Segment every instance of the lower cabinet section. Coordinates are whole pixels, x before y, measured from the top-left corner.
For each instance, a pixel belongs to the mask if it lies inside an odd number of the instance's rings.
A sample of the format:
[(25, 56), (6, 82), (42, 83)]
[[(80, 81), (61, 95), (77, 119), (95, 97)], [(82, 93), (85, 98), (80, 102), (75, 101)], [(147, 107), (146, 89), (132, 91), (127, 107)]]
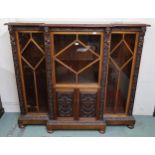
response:
[(55, 104), (54, 104), (56, 111), (56, 118), (59, 117), (72, 117), (76, 120), (78, 120), (80, 118), (97, 118), (98, 120), (97, 114), (99, 109), (98, 104), (98, 93), (99, 93), (96, 89), (89, 91), (88, 89), (87, 91), (84, 89), (67, 89), (63, 90), (56, 90), (55, 100)]
[(78, 129), (94, 130), (98, 130), (101, 132), (99, 133), (104, 133), (107, 125), (124, 125), (131, 129), (134, 128), (135, 122), (135, 120), (133, 116), (124, 116), (106, 115), (104, 118), (104, 120), (97, 120), (94, 118), (81, 118), (78, 120), (74, 120), (74, 119), (70, 117), (68, 118), (64, 118), (58, 117), (58, 118), (54, 120), (50, 120), (48, 116), (49, 115), (37, 115), (29, 114), (27, 115), (21, 115), (19, 118), (18, 123), (20, 128), (24, 128), (26, 125), (35, 124), (40, 124), (47, 125), (47, 128), (48, 132), (52, 132), (57, 129)]
[(90, 91), (87, 89), (57, 89), (56, 88), (54, 97), (55, 96), (54, 100), (55, 102), (54, 107), (54, 111), (56, 111), (55, 115), (56, 115), (54, 120), (50, 120), (48, 116), (48, 114), (40, 114), (36, 115), (34, 114), (30, 114), (24, 115), (19, 118), (19, 127), (23, 127), (28, 124), (46, 124), (48, 132), (53, 132), (53, 130), (58, 129), (90, 129), (88, 130), (94, 129), (98, 130), (102, 133), (106, 132), (105, 131), (106, 125), (125, 125), (130, 128), (133, 128), (135, 123), (134, 117), (123, 114), (112, 114), (114, 115), (108, 114), (104, 115), (104, 119), (99, 119), (99, 116), (98, 116), (100, 108), (99, 95), (100, 91), (97, 89), (91, 89)]

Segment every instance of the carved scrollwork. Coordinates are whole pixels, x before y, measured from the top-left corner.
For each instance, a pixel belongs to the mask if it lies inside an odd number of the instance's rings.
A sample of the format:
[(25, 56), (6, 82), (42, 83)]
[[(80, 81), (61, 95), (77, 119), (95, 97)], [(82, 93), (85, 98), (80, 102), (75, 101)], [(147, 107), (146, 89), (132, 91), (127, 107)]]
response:
[(58, 116), (65, 117), (69, 116), (73, 116), (73, 93), (57, 93), (57, 97), (58, 111)]
[(100, 100), (100, 119), (103, 119), (103, 115), (104, 101), (104, 96), (105, 98), (104, 93), (105, 95), (104, 91), (105, 93), (106, 81), (105, 83), (106, 79), (107, 72), (108, 58), (108, 53), (110, 46), (110, 41), (111, 29), (112, 28), (108, 27), (106, 29), (105, 27), (104, 36), (104, 44), (103, 55), (102, 68), (101, 75), (102, 73), (101, 85), (101, 89), (100, 93), (101, 93), (100, 97), (101, 95)]
[(95, 117), (96, 115), (96, 104), (97, 98), (96, 94), (90, 94), (82, 93), (80, 96), (80, 116), (83, 117)]

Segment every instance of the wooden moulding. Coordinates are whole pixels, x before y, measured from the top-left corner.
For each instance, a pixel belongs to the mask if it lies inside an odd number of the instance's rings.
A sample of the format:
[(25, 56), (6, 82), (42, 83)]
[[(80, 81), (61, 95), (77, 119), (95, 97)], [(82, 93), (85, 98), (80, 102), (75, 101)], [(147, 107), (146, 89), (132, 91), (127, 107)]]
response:
[(19, 118), (18, 123), (20, 128), (24, 128), (27, 125), (33, 125), (38, 124), (47, 125), (47, 130), (50, 132), (56, 129), (89, 129), (104, 130), (105, 132), (106, 125), (125, 125), (129, 127), (130, 128), (134, 128), (135, 122), (136, 122), (133, 116), (123, 116), (119, 115), (121, 116), (112, 115), (114, 116), (108, 115), (110, 116), (106, 115), (104, 117), (104, 121), (102, 120), (71, 120), (73, 119), (69, 120), (60, 119), (56, 120), (49, 120), (48, 116), (46, 115), (39, 115), (41, 116), (32, 115), (28, 114), (30, 115), (21, 115)]
[(76, 129), (95, 130), (93, 129), (99, 130), (100, 133), (104, 133), (106, 128), (106, 124), (103, 120), (87, 121), (74, 120), (72, 121), (73, 120), (68, 121), (58, 120), (60, 121), (55, 120), (51, 120), (47, 122), (47, 128), (48, 132), (53, 132), (53, 130), (58, 129), (71, 129), (78, 130)]
[(62, 119), (56, 120), (49, 120), (48, 116), (46, 115), (42, 115), (38, 116), (31, 114), (32, 115), (28, 114), (30, 115), (22, 115), (19, 117), (18, 124), (20, 128), (24, 128), (27, 125), (39, 125), (37, 124), (43, 125), (47, 125), (47, 128), (48, 132), (51, 132), (56, 129), (76, 129), (74, 130), (80, 129), (91, 130), (95, 129), (100, 131), (102, 133), (106, 132), (105, 131), (106, 125), (105, 121), (101, 120), (86, 120), (88, 119), (80, 120), (71, 120), (73, 119), (66, 120)]
[(100, 28), (111, 27), (115, 28), (119, 27), (117, 28), (122, 27), (147, 27), (151, 26), (149, 24), (135, 23), (118, 23), (102, 24), (58, 24), (42, 23), (36, 23), (38, 22), (33, 23), (29, 23), (19, 22), (20, 23), (14, 22), (8, 22), (10, 23), (5, 23), (5, 25), (18, 26), (34, 26), (32, 27), (37, 26), (42, 27), (46, 26), (56, 28), (54, 27), (59, 28), (63, 28), (67, 27), (76, 28)]
[(111, 115), (107, 116), (109, 115), (106, 116), (105, 114), (104, 118), (106, 122), (107, 125), (125, 125), (130, 128), (132, 128), (130, 129), (134, 128), (135, 122), (136, 122), (134, 117), (132, 116), (122, 116), (124, 115), (120, 116), (122, 115), (118, 116), (120, 115), (116, 116), (117, 115), (109, 116)]
[(48, 119), (49, 119), (47, 115), (38, 115), (32, 114), (28, 114), (26, 115), (21, 115), (18, 120), (18, 124), (20, 128), (24, 128), (27, 124), (28, 125), (43, 124), (44, 125), (47, 123)]

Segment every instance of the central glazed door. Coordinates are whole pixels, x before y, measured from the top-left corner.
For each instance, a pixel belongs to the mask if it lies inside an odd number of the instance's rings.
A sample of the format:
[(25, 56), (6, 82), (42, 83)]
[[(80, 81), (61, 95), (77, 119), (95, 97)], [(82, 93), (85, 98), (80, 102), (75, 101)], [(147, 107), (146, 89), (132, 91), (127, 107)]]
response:
[(85, 118), (90, 118), (99, 119), (99, 114), (100, 104), (99, 100), (101, 75), (100, 73), (102, 61), (103, 53), (103, 32), (51, 32), (52, 61), (53, 65), (52, 72), (53, 76), (52, 77), (54, 92), (55, 96), (54, 97), (54, 107), (55, 119), (64, 119), (81, 120)]

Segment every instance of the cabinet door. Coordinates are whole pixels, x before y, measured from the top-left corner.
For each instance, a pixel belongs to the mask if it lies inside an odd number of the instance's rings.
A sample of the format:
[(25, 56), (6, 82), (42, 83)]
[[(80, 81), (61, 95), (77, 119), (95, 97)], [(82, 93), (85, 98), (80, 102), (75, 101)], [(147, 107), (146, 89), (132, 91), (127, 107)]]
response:
[(34, 31), (36, 32), (31, 31), (31, 32), (25, 31), (23, 32), (21, 31), (16, 33), (18, 48), (18, 55), (20, 67), (21, 77), (23, 86), (23, 91), (25, 106), (27, 112), (47, 112), (48, 107), (47, 104), (47, 89), (46, 84), (47, 86), (46, 79), (45, 56), (44, 47), (44, 37), (43, 33)]
[(86, 90), (80, 90), (79, 103), (79, 108), (80, 114), (79, 112), (79, 117), (94, 117), (98, 118), (99, 110), (99, 101), (98, 103), (99, 99), (98, 96), (99, 92), (96, 90), (89, 91), (88, 89)]
[(53, 57), (54, 75), (54, 79), (56, 84), (87, 84), (96, 84), (98, 85), (100, 81), (100, 76), (99, 71), (101, 67), (100, 61), (101, 57), (102, 46), (101, 46), (103, 35), (101, 32), (96, 32), (95, 34), (92, 32), (52, 32), (51, 34), (53, 51), (52, 49), (52, 53)]
[(56, 117), (73, 117), (74, 115), (73, 104), (74, 106), (74, 91), (72, 90), (64, 90), (62, 91), (56, 91), (56, 97), (55, 101), (56, 103), (55, 105)]
[(138, 33), (134, 32), (113, 32), (111, 36), (111, 45), (109, 53), (109, 64), (108, 68), (107, 85), (107, 90), (105, 108), (105, 113), (126, 113), (128, 109), (127, 110), (131, 90), (130, 86), (132, 82), (132, 77), (133, 79), (132, 73), (134, 70), (134, 59), (137, 48), (137, 43)]

